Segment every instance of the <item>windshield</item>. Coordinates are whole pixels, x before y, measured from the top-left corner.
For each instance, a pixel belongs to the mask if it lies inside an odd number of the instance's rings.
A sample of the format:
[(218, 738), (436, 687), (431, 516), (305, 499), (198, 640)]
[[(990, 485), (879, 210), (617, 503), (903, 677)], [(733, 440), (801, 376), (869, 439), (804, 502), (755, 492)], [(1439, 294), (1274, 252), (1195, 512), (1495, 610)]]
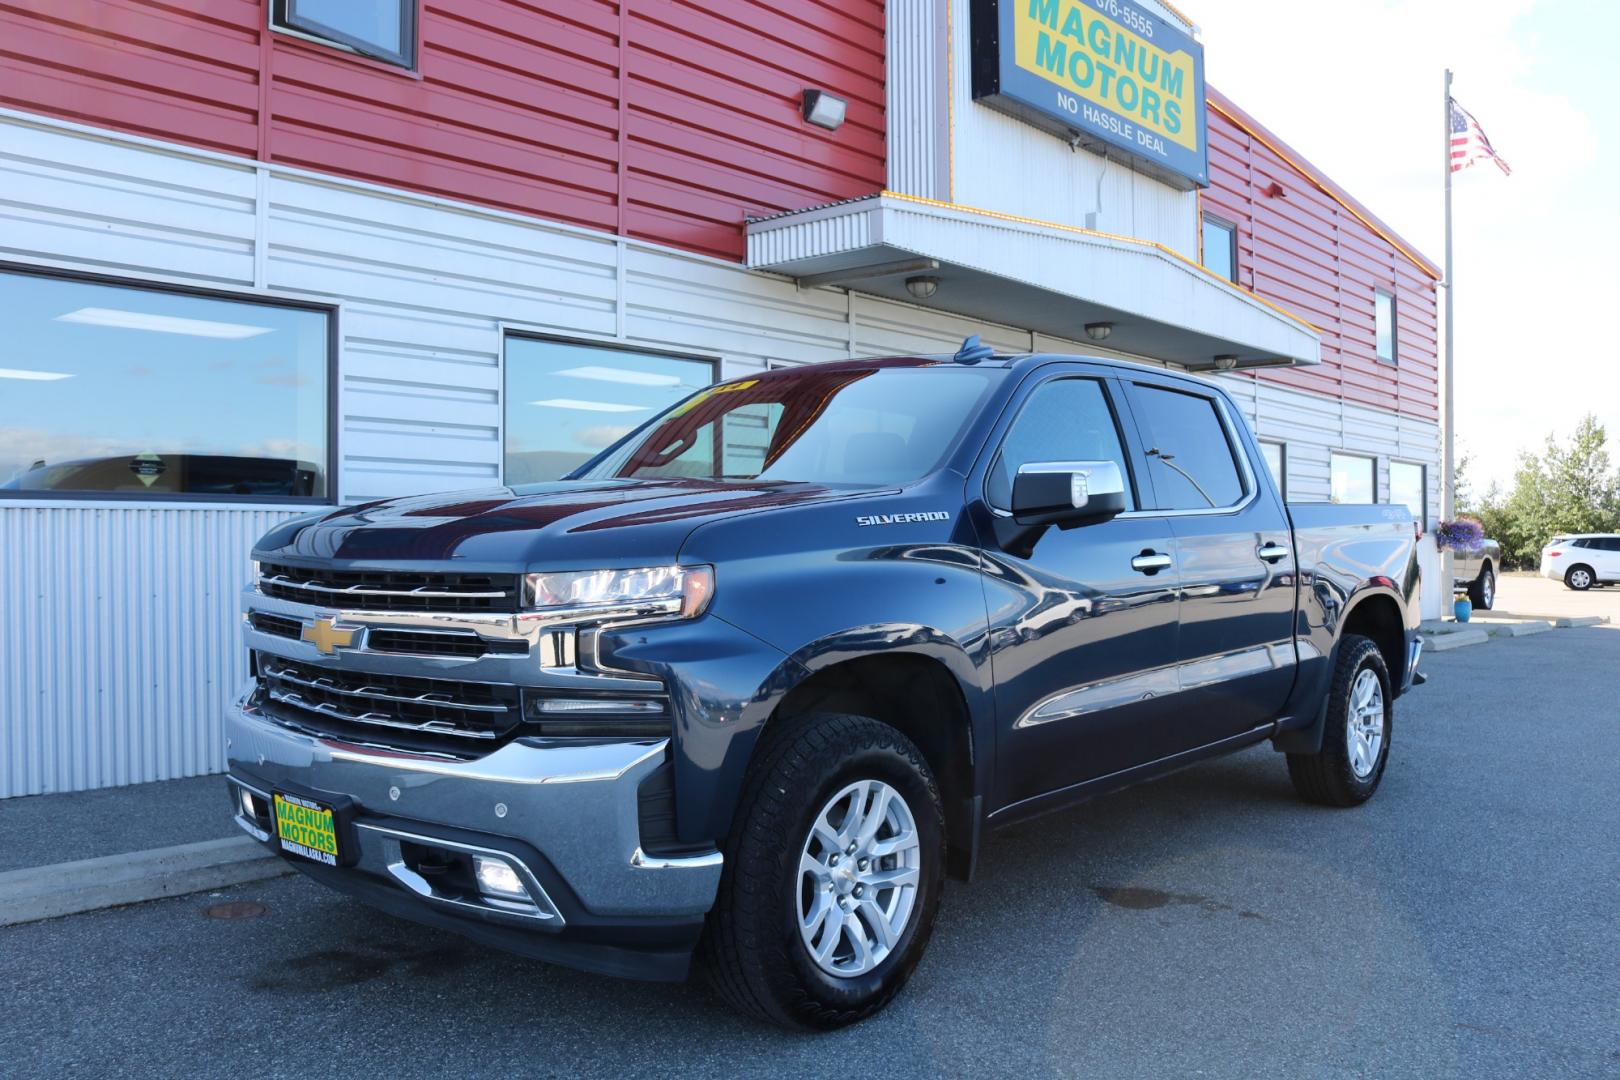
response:
[(839, 368), (811, 366), (718, 384), (679, 403), (572, 475), (577, 479), (642, 478), (686, 478), (745, 481), (808, 481), (831, 485), (899, 485), (919, 479), (938, 467), (995, 381), (1005, 373), (998, 369), (923, 367)]

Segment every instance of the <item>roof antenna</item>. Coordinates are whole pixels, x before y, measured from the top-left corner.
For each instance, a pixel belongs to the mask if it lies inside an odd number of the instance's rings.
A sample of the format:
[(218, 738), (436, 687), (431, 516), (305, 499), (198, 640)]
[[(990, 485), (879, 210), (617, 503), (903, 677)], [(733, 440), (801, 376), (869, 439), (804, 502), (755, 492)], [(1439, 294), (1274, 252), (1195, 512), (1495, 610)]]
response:
[(976, 364), (983, 360), (991, 358), (995, 352), (992, 347), (982, 344), (979, 335), (969, 335), (964, 341), (961, 347), (953, 357), (954, 362), (970, 365)]

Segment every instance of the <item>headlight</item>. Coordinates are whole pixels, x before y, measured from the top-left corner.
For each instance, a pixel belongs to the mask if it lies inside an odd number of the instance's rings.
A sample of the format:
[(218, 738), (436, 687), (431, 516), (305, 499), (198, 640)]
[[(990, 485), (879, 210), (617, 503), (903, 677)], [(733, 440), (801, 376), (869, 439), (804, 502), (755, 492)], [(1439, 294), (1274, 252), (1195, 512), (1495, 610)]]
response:
[(714, 591), (714, 568), (707, 566), (667, 566), (636, 569), (534, 573), (525, 575), (524, 611), (549, 619), (593, 621), (652, 618), (693, 618), (707, 608)]

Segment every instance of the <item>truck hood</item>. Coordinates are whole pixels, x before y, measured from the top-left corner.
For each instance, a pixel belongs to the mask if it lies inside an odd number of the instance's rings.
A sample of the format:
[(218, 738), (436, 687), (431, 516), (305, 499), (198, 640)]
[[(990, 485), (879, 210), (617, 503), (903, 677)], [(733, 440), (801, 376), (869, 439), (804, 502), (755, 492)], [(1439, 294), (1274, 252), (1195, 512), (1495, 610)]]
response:
[(503, 488), (401, 498), (344, 508), (283, 523), (264, 537), (255, 548), (256, 557), (319, 559), (363, 565), (378, 562), (456, 560), (459, 570), (564, 569), (673, 561), (687, 536), (700, 525), (715, 519), (870, 494), (868, 490), (827, 487), (819, 484), (778, 482), (747, 485), (700, 480), (656, 480), (559, 481), (517, 489)]

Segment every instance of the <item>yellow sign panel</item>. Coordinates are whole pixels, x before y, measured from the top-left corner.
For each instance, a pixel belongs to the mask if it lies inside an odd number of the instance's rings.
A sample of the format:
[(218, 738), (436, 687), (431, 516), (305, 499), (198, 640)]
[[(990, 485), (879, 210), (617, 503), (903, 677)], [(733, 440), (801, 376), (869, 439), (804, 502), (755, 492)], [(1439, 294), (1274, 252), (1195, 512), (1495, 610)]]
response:
[(1195, 59), (1187, 50), (1156, 45), (1155, 21), (1141, 17), (1128, 5), (1121, 5), (1117, 18), (1109, 18), (1098, 11), (1112, 5), (1091, 0), (1012, 0), (1016, 67), (1075, 96), (1077, 110), (1085, 110), (1087, 102), (1111, 113), (1084, 117), (1093, 125), (1106, 128), (1117, 137), (1138, 142), (1151, 149), (1151, 139), (1159, 138), (1190, 151), (1199, 152), (1199, 106)]

